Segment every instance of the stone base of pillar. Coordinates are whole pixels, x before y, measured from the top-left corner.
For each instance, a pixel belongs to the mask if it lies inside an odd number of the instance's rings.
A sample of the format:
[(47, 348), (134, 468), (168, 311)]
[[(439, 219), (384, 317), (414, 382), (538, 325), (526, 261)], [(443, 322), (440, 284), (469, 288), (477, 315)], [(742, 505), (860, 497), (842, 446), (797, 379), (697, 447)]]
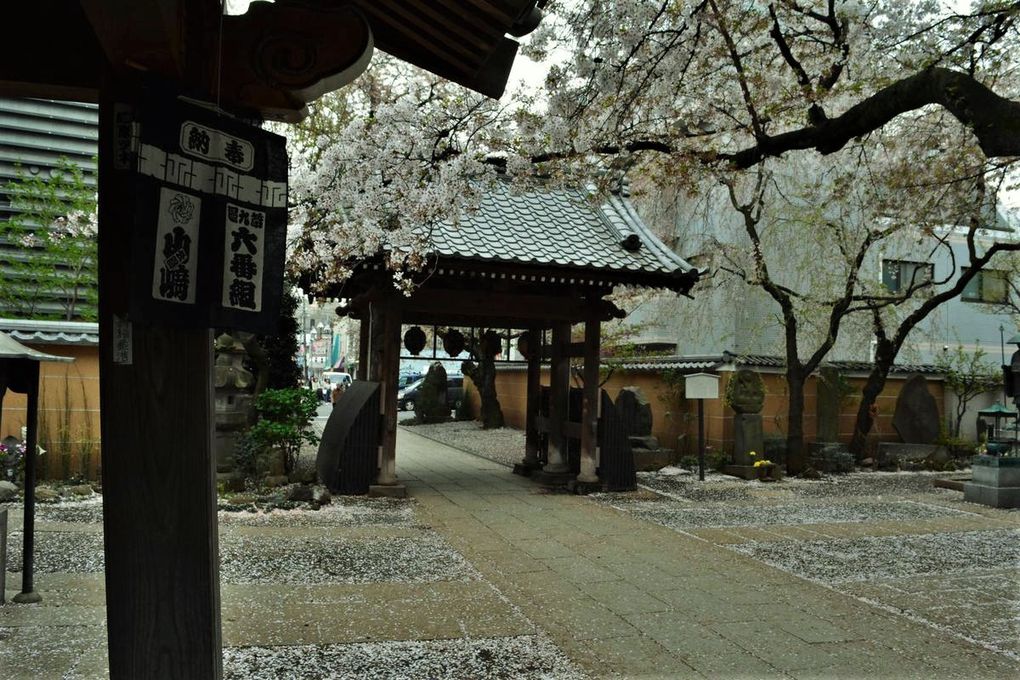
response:
[(532, 462), (525, 460), (514, 464), (513, 473), (519, 475), (527, 477), (531, 476), (535, 472), (541, 469), (541, 465), (537, 460)]
[(601, 481), (591, 482), (586, 482), (575, 479), (568, 482), (567, 487), (568, 491), (580, 495), (587, 495), (592, 493), (596, 493), (604, 491), (604, 487)]
[(405, 485), (401, 484), (394, 484), (390, 485), (370, 485), (368, 493), (369, 497), (380, 497), (403, 498), (407, 498), (407, 489)]
[(542, 469), (532, 471), (530, 478), (542, 486), (552, 488), (566, 488), (569, 483), (575, 480), (576, 473), (572, 473), (568, 470), (560, 472), (553, 472)]

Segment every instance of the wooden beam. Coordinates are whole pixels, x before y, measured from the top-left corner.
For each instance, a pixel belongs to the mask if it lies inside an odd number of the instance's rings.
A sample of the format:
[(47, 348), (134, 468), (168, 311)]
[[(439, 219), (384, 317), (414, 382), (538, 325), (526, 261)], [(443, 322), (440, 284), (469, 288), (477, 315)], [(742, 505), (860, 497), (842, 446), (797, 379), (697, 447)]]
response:
[[(115, 170), (114, 106), (117, 99), (116, 82), (111, 80), (100, 105), (99, 218), (103, 226), (99, 238), (100, 383), (106, 599), (110, 676), (113, 680), (134, 678), (216, 680), (222, 675), (215, 464), (213, 445), (212, 333), (208, 329), (182, 330), (128, 322), (128, 291), (136, 287), (129, 278), (130, 248), (135, 198), (129, 173)], [(131, 353), (114, 352), (115, 344)]]
[(586, 318), (586, 310), (582, 299), (578, 296), (558, 296), (523, 294), (509, 292), (477, 291), (422, 288), (402, 303), (405, 315), (409, 318), (419, 315), (431, 318), (449, 314), (455, 314), (465, 317), (485, 320), (487, 325), (515, 325), (503, 323), (492, 323), (493, 318), (529, 320), (548, 322), (573, 322)]

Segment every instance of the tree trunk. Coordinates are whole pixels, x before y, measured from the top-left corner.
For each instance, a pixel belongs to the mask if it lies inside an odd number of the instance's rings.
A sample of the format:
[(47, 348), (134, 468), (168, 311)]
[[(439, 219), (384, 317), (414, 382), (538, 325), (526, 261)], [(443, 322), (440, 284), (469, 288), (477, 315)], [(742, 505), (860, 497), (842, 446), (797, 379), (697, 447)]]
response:
[(789, 364), (786, 375), (789, 394), (788, 399), (788, 421), (786, 463), (787, 473), (791, 475), (799, 474), (804, 469), (806, 462), (803, 421), (804, 417), (804, 377), (799, 369)]
[(858, 411), (856, 423), (850, 445), (850, 451), (858, 462), (864, 458), (867, 450), (867, 438), (873, 425), (875, 413), (873, 409), (877, 399), (885, 387), (887, 377), (899, 349), (895, 344), (880, 336), (876, 353), (875, 362), (862, 391), (862, 396)]
[(484, 332), (481, 337), (468, 349), (478, 362), (467, 361), (462, 364), (462, 373), (472, 380), (479, 392), (481, 402), (480, 407), (480, 419), (483, 429), (492, 429), (503, 428), (505, 421), (499, 402), (495, 384), (495, 356), (498, 350), (492, 346), (494, 337)]

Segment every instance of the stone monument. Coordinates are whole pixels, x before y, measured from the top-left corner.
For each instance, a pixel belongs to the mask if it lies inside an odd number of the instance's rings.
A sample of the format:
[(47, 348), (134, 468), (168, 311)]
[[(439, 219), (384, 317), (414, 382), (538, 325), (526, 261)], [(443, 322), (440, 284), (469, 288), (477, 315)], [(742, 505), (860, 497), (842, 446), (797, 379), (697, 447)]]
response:
[[(761, 411), (763, 407), (765, 393), (763, 380), (756, 372), (746, 369), (740, 369), (731, 376), (726, 388), (726, 402), (735, 411), (734, 420), (734, 433), (733, 464), (725, 467), (725, 473), (752, 480), (758, 476), (758, 472), (754, 467), (754, 462), (764, 457), (764, 441)], [(753, 451), (757, 456), (750, 456)]]
[(653, 417), (650, 403), (639, 387), (629, 386), (621, 388), (615, 403), (616, 414), (632, 450), (636, 469), (642, 471), (657, 470), (675, 462), (673, 450), (662, 448), (656, 437), (652, 435)]
[(839, 473), (852, 472), (854, 468), (854, 461), (846, 446), (838, 442), (840, 405), (843, 395), (841, 388), (844, 383), (838, 370), (831, 367), (825, 367), (820, 370), (816, 383), (816, 397), (817, 433), (815, 442), (811, 445), (808, 460), (810, 466), (818, 471), (828, 473)]
[(935, 398), (929, 393), (927, 381), (923, 375), (915, 374), (906, 381), (897, 399), (892, 424), (899, 435), (902, 443), (883, 442), (879, 444), (879, 464), (886, 467), (898, 466), (904, 463), (920, 466), (920, 461), (936, 454), (940, 448), (936, 443), (940, 433), (940, 418)]
[(227, 332), (216, 338), (214, 345), (215, 356), (214, 371), (215, 435), (214, 445), (218, 480), (230, 486), (237, 486), (240, 479), (235, 469), (234, 454), (238, 438), (249, 423), (253, 397), (251, 393), (255, 382), (254, 377), (243, 365), (243, 360), (247, 356), (242, 343)]

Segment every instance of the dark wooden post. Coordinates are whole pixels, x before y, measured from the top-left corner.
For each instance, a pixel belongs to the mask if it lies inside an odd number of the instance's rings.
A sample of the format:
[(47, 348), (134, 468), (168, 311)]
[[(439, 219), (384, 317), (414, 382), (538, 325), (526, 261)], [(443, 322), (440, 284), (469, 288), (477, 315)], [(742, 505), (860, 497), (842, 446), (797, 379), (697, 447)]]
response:
[(566, 351), (570, 338), (570, 324), (566, 322), (558, 322), (553, 325), (550, 358), (550, 410), (548, 428), (549, 445), (548, 460), (542, 471), (551, 475), (564, 475), (569, 472), (567, 442), (565, 431), (565, 423), (569, 416), (569, 358)]
[(528, 328), (528, 336), (530, 345), (528, 358), (526, 392), (525, 457), (520, 465), (521, 469), (514, 471), (527, 475), (533, 470), (539, 468), (539, 455), (540, 437), (537, 426), (537, 420), (540, 404), (540, 389), (542, 346), (542, 330), (535, 325)]
[[(13, 597), (13, 601), (19, 603), (36, 603), (42, 600), (41, 595), (34, 590), (34, 547), (36, 462), (38, 442), (39, 367), (39, 362), (34, 361), (22, 363), (21, 369), (27, 374), (26, 391), (27, 400), (26, 416), (27, 432), (24, 458), (25, 464), (25, 489), (23, 531), (23, 556), (22, 591)], [(0, 568), (5, 568), (5, 564), (0, 564)]]
[(580, 470), (576, 481), (581, 484), (597, 484), (599, 479), (596, 473), (596, 455), (598, 427), (599, 394), (600, 332), (600, 319), (591, 313), (585, 323), (581, 431)]
[(356, 378), (360, 380), (369, 380), (369, 371), (371, 344), (371, 317), (369, 313), (363, 313), (359, 322), (359, 334), (358, 365)]
[(406, 488), (397, 482), (395, 463), (397, 416), (397, 392), (399, 388), (399, 362), (401, 342), (400, 332), (401, 322), (401, 306), (395, 295), (389, 294), (372, 304), (372, 379), (381, 383), (382, 431), (380, 435), (379, 473), (375, 484), (369, 490), (374, 495), (405, 496)]
[(99, 171), (99, 275), (101, 424), (103, 465), (106, 594), (110, 673), (112, 680), (188, 678), (192, 680), (220, 679), (222, 672), (215, 469), (212, 441), (212, 333), (208, 329), (178, 330), (127, 321), (130, 250), (134, 200), (129, 173), (114, 167), (115, 94), (108, 79), (101, 97)]

